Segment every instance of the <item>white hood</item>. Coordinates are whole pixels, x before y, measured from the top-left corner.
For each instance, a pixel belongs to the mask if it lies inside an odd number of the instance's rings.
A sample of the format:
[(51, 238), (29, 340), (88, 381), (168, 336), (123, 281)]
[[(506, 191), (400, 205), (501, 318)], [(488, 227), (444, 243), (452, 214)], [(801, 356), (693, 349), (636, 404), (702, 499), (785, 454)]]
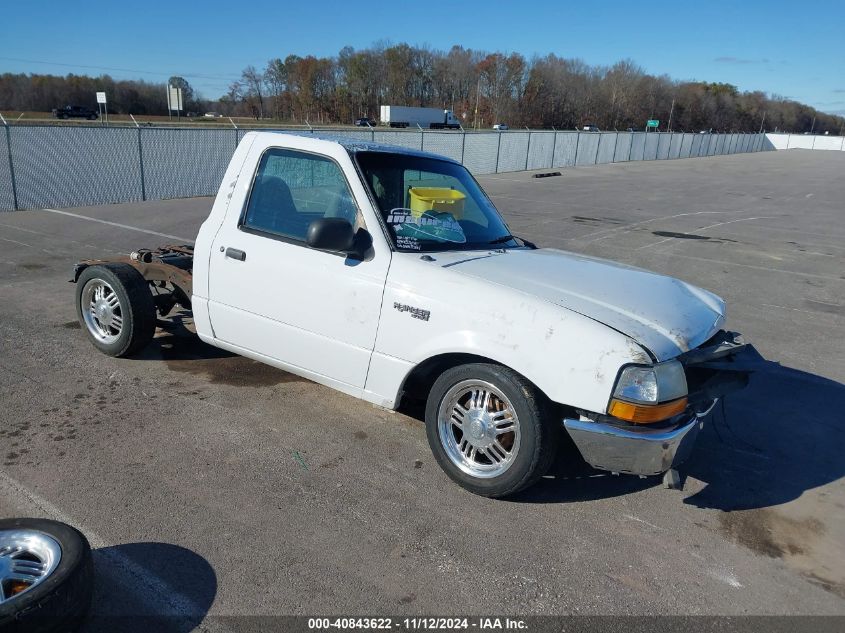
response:
[(659, 360), (665, 360), (698, 346), (712, 336), (725, 322), (725, 302), (714, 294), (676, 279), (614, 262), (553, 249), (523, 250), (436, 253), (436, 264), (449, 271), (470, 276), (520, 291), (591, 318), (627, 335), (651, 352)]

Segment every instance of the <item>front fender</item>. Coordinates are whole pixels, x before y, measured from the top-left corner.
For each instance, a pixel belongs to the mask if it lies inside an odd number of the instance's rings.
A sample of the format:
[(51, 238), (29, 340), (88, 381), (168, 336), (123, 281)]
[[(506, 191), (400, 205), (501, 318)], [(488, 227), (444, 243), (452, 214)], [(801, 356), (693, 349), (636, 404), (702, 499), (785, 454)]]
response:
[(651, 363), (650, 357), (635, 341), (617, 331), (582, 315), (506, 287), (448, 274), (437, 274), (438, 268), (429, 268), (436, 274), (419, 274), (421, 270), (402, 270), (402, 262), (393, 266), (387, 283), (375, 352), (407, 362), (407, 372), (396, 376), (394, 393), (398, 393), (408, 374), (416, 365), (441, 354), (460, 353), (485, 357), (507, 366), (529, 379), (553, 401), (594, 412), (605, 413), (619, 368), (628, 363)]

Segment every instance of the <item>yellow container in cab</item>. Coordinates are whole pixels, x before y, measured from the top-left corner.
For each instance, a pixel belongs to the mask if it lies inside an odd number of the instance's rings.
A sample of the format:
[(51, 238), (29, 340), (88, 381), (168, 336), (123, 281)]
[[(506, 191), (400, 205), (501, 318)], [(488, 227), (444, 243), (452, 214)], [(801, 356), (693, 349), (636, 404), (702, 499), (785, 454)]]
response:
[(466, 196), (462, 192), (449, 188), (433, 188), (413, 187), (409, 189), (410, 199), (410, 208), (413, 217), (418, 218), (426, 211), (433, 211), (450, 213), (455, 219), (461, 219), (463, 212)]

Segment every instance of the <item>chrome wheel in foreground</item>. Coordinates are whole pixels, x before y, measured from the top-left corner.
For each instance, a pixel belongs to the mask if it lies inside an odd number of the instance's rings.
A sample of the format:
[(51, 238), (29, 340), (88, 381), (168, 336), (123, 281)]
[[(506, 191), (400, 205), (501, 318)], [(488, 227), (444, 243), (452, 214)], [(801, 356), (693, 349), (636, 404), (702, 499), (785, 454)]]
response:
[(454, 385), (442, 398), (438, 411), (438, 437), (449, 459), (464, 472), (477, 478), (492, 478), (503, 474), (514, 462), (520, 446), (520, 424), (513, 405), (501, 391), (488, 382), (477, 380), (466, 380)]
[(87, 282), (82, 290), (81, 307), (83, 318), (90, 333), (97, 339), (107, 344), (113, 343), (120, 335), (123, 325), (123, 311), (118, 297), (113, 288), (105, 281), (95, 278)]
[(61, 548), (56, 540), (45, 534), (37, 531), (24, 529), (0, 530), (0, 604), (10, 600), (44, 581), (57, 567), (61, 558)]

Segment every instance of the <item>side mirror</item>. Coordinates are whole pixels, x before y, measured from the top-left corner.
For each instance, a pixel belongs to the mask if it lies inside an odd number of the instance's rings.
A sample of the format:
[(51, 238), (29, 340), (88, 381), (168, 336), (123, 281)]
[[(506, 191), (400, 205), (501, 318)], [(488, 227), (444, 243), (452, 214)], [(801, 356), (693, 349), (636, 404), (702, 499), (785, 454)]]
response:
[(352, 225), (346, 219), (326, 217), (317, 219), (311, 222), (307, 232), (306, 241), (309, 247), (320, 250), (350, 254), (354, 253), (358, 250), (356, 246), (355, 232)]
[(315, 249), (344, 254), (353, 259), (364, 260), (373, 243), (372, 237), (366, 229), (360, 227), (356, 233), (352, 225), (346, 220), (342, 218), (325, 217), (314, 220), (309, 226), (306, 237), (306, 242), (308, 246)]

